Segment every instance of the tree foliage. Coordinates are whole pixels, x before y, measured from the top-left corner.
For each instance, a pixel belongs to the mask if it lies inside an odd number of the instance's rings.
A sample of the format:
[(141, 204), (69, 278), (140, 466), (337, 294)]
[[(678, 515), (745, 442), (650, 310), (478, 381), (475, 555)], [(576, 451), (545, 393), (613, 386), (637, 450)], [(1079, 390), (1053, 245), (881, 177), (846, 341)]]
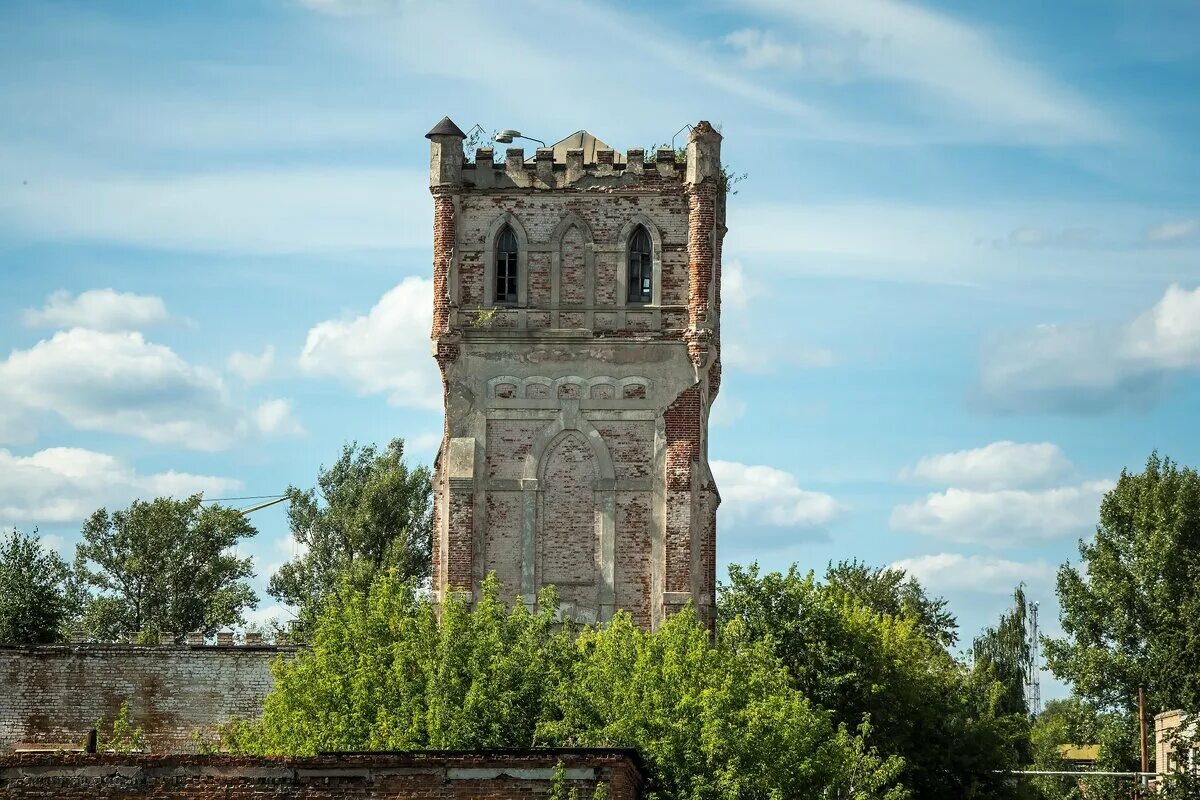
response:
[(876, 568), (855, 560), (828, 564), (825, 574), (825, 583), (830, 589), (846, 593), (877, 614), (913, 620), (918, 631), (930, 639), (946, 647), (952, 647), (957, 641), (957, 619), (947, 609), (947, 601), (942, 598), (929, 598), (919, 581), (901, 569), (890, 567)]
[(1045, 641), (1046, 662), (1058, 677), (1072, 683), (1076, 692), (1103, 709), (1136, 710), (1138, 686), (1146, 686), (1148, 708), (1153, 712), (1173, 708), (1200, 709), (1200, 671), (1196, 667), (1196, 654), (1200, 652), (1200, 489), (1200, 474), (1152, 453), (1142, 473), (1122, 472), (1116, 486), (1103, 497), (1095, 539), (1078, 544), (1082, 562), (1079, 568), (1068, 563), (1059, 568), (1057, 584), (1063, 637)]
[(291, 485), (286, 492), (290, 503), (288, 515), (292, 536), (303, 551), (271, 576), (268, 592), (282, 602), (299, 608), (297, 634), (306, 637), (326, 596), (348, 575), (350, 586), (363, 591), (381, 571), (393, 570), (402, 579), (422, 580), (429, 577), (432, 541), (431, 474), (426, 467), (410, 468), (404, 461), (404, 440), (394, 439), (382, 453), (372, 445), (346, 444), (335, 464), (320, 470), (316, 486), (305, 491)]
[(1001, 706), (1005, 713), (1026, 715), (1029, 711), (1025, 696), (1026, 681), (1032, 666), (1032, 655), (1027, 628), (1029, 611), (1023, 587), (1018, 586), (1013, 593), (1013, 606), (1002, 614), (996, 626), (986, 628), (972, 642), (972, 656), (975, 669), (999, 682), (1003, 690)]
[(185, 632), (199, 629), (211, 633), (220, 628), (244, 623), (243, 611), (256, 606), (257, 598), (246, 580), (253, 575), (251, 558), (236, 554), (238, 542), (258, 532), (238, 510), (216, 505), (203, 506), (200, 494), (184, 499), (160, 498), (150, 501), (134, 501), (128, 508), (110, 513), (102, 507), (85, 522), (76, 552), (75, 578), (85, 595), (82, 601), (82, 626), (98, 639), (112, 641), (130, 633), (147, 634), (170, 632), (179, 637)]
[[(995, 770), (1017, 768), (1027, 726), (1023, 715), (1008, 713), (1003, 704), (1004, 687), (988, 675), (971, 671), (924, 631), (934, 628), (916, 605), (910, 607), (915, 615), (881, 613), (836, 581), (821, 585), (810, 572), (803, 576), (794, 566), (786, 573), (761, 574), (756, 565), (745, 568), (731, 566), (729, 584), (722, 587), (719, 610), (725, 621), (739, 620), (751, 638), (769, 641), (788, 669), (794, 686), (839, 722), (850, 726), (867, 717), (872, 728), (866, 741), (884, 755), (897, 755), (906, 763), (902, 779), (917, 798), (1010, 796), (1008, 784)], [(857, 568), (848, 572), (861, 577), (865, 573)], [(890, 585), (903, 584), (888, 576)]]
[(0, 642), (27, 644), (50, 643), (60, 638), (62, 627), (70, 613), (66, 585), (69, 569), (58, 553), (43, 547), (37, 534), (23, 535), (14, 528), (7, 537), (0, 538)]
[(641, 629), (624, 613), (605, 626), (580, 630), (558, 624), (554, 594), (546, 593), (532, 612), (519, 603), (511, 611), (498, 599), (495, 579), (489, 579), (473, 609), (453, 595), (442, 604), (439, 614), (391, 571), (379, 574), (368, 592), (343, 583), (318, 616), (310, 649), (274, 666), (275, 683), (259, 720), (236, 722), (225, 731), (225, 746), (244, 753), (305, 754), (327, 749), (465, 748), (593, 745), (639, 748), (650, 772), (650, 798), (708, 799), (799, 797), (897, 800), (907, 795), (896, 779), (901, 761), (877, 756), (860, 736), (812, 705), (792, 685), (786, 671), (767, 645), (753, 642), (735, 622), (715, 641), (692, 612), (677, 613), (653, 633)]

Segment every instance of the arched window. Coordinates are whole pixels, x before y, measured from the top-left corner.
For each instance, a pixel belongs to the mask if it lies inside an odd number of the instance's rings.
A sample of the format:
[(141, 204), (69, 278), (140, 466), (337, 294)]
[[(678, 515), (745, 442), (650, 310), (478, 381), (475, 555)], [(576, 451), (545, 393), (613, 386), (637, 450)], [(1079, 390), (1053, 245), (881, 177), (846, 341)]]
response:
[(645, 227), (639, 226), (631, 238), (628, 257), (628, 285), (627, 303), (648, 303), (652, 301), (653, 289), (653, 259), (651, 238)]
[(495, 289), (494, 302), (501, 303), (516, 303), (518, 299), (518, 249), (517, 240), (512, 228), (506, 225), (498, 235), (495, 251)]

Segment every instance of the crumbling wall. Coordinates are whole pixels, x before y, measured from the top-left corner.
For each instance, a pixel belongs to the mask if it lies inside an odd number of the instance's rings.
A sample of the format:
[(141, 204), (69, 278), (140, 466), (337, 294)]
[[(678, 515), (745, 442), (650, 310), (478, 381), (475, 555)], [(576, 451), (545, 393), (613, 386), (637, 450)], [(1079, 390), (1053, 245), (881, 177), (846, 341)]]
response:
[(384, 754), (343, 754), (296, 759), (213, 756), (131, 756), (27, 755), (0, 757), (0, 798), (118, 798), (187, 798), (231, 800), (277, 798), (337, 799), (370, 798), (441, 800), (532, 800), (550, 795), (555, 768), (561, 765), (564, 788), (573, 791), (580, 800), (591, 800), (599, 783), (606, 783), (610, 800), (637, 800), (642, 778), (633, 754), (624, 750), (584, 750), (444, 752), (437, 751)]
[(103, 644), (74, 644), (46, 646), (0, 646), (0, 753), (7, 753), (22, 745), (80, 745), (98, 717), (112, 721), (123, 702), (127, 702), (132, 722), (145, 730), (152, 753), (194, 751), (193, 731), (210, 731), (233, 717), (257, 717), (273, 682), (269, 666), (277, 657), (289, 657), (296, 648), (269, 646), (146, 646)]

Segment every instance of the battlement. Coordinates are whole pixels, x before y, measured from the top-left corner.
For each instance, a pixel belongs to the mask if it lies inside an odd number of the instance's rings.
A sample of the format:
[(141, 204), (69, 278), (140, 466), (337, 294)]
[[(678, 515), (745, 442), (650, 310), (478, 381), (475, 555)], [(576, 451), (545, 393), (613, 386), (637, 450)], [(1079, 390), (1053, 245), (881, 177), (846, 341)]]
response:
[[(626, 149), (623, 163), (613, 148), (596, 148), (592, 159), (586, 158), (584, 148), (539, 147), (529, 159), (522, 147), (506, 148), (503, 160), (497, 160), (494, 148), (477, 148), (473, 162), (462, 150), (465, 135), (449, 118), (445, 118), (425, 136), (431, 140), (430, 186), (466, 189), (595, 189), (644, 188), (648, 185), (695, 184), (719, 179), (721, 135), (705, 120), (692, 127), (686, 151), (680, 153), (669, 147), (658, 149), (648, 161), (644, 148)], [(565, 157), (556, 157), (556, 150)]]
[(597, 150), (595, 161), (585, 162), (583, 149), (568, 149), (564, 160), (555, 160), (553, 148), (537, 148), (532, 159), (526, 160), (524, 148), (507, 148), (503, 162), (494, 160), (494, 152), (490, 147), (476, 150), (474, 163), (464, 160), (462, 171), (463, 186), (484, 189), (502, 189), (523, 188), (544, 189), (630, 186), (650, 180), (682, 183), (686, 173), (686, 159), (677, 159), (675, 151), (668, 148), (658, 150), (653, 161), (646, 164), (644, 149), (627, 149), (625, 163), (618, 163), (613, 149)]

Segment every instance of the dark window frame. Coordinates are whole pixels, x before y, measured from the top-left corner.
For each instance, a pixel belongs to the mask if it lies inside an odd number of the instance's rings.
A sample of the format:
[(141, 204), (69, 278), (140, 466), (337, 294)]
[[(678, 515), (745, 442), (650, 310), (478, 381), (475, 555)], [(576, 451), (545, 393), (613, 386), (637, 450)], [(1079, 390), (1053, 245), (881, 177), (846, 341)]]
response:
[(494, 262), (493, 303), (503, 305), (512, 305), (519, 303), (519, 247), (517, 238), (511, 226), (505, 225), (497, 235)]
[(630, 304), (648, 304), (653, 302), (654, 263), (653, 252), (653, 241), (645, 225), (639, 225), (631, 235), (627, 256), (627, 288), (626, 302)]

